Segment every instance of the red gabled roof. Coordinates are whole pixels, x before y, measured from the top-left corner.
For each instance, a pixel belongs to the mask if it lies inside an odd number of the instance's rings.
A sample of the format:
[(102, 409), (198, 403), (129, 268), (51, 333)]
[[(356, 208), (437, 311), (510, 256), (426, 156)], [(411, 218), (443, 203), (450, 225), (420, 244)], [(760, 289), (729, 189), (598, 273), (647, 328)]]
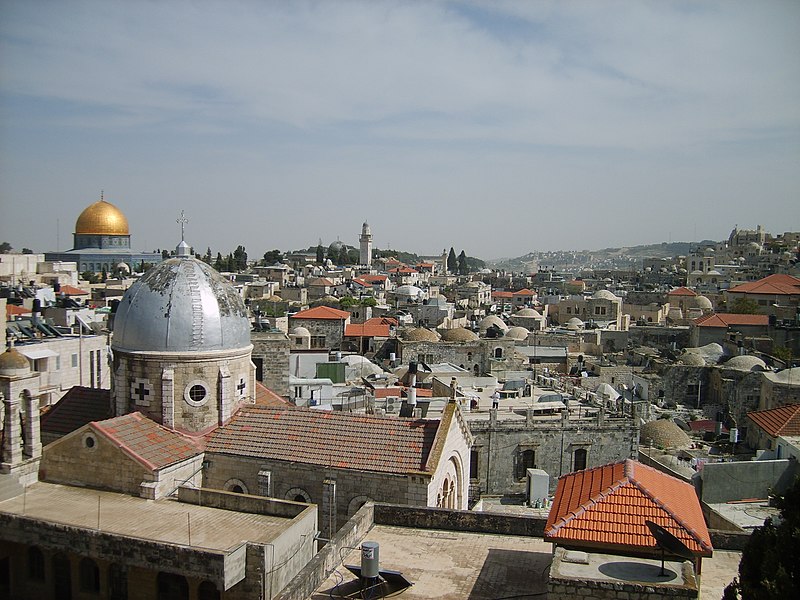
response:
[(633, 460), (628, 460), (568, 474), (559, 479), (554, 501), (549, 514), (544, 536), (545, 540), (569, 545), (620, 550), (656, 550), (656, 543), (644, 520), (649, 520), (663, 527), (678, 538), (697, 556), (710, 556), (713, 550), (698, 498), (691, 485)]
[(389, 278), (385, 275), (362, 275), (359, 279), (366, 282), (370, 284), (381, 283), (385, 282)]
[(255, 404), (262, 406), (280, 407), (293, 405), (290, 401), (280, 396), (260, 382), (256, 380), (255, 389)]
[(80, 386), (73, 386), (48, 412), (41, 417), (40, 425), (41, 431), (59, 435), (66, 435), (93, 421), (99, 421), (107, 419), (113, 416), (111, 396), (109, 389), (92, 388)]
[[(378, 388), (374, 389), (374, 395), (376, 399), (381, 399), (389, 397), (407, 397), (408, 392), (408, 388), (404, 386), (394, 386), (396, 387)], [(433, 398), (433, 393), (432, 389), (426, 388), (416, 388), (416, 396), (419, 398)]]
[(377, 317), (368, 320), (361, 324), (349, 324), (345, 326), (344, 336), (349, 337), (389, 337), (390, 333), (390, 327), (397, 324), (397, 320)]
[(752, 282), (748, 282), (729, 289), (728, 293), (742, 293), (772, 295), (800, 295), (800, 279), (786, 274), (773, 274), (759, 280)]
[(514, 292), (513, 291), (513, 296), (532, 296), (536, 295), (536, 293), (529, 289), (525, 288)]
[(333, 286), (334, 284), (330, 279), (321, 277), (310, 280), (308, 284), (310, 286)]
[(699, 327), (709, 327), (726, 328), (730, 326), (768, 326), (769, 322), (769, 315), (761, 315), (730, 313), (713, 313), (694, 320), (694, 324)]
[(491, 295), (492, 295), (492, 298), (512, 298), (514, 294), (512, 292), (504, 291), (493, 291)]
[(32, 311), (21, 306), (8, 304), (6, 306), (6, 321), (11, 320), (11, 317), (18, 316), (31, 315)]
[(693, 297), (698, 295), (698, 293), (691, 289), (686, 287), (679, 287), (669, 291), (667, 294), (669, 296), (686, 296)]
[(208, 440), (206, 451), (211, 452), (341, 468), (397, 474), (425, 472), (428, 460), (440, 422), (432, 420), (378, 417), (292, 407), (276, 408), (249, 406), (241, 409), (228, 424), (217, 429)]
[(90, 292), (70, 285), (62, 285), (60, 289), (60, 293), (62, 293), (67, 296), (77, 296), (90, 295)]
[(162, 426), (138, 412), (134, 412), (118, 417), (98, 422), (92, 422), (91, 427), (148, 469), (155, 470), (190, 458), (202, 452), (202, 438), (194, 439), (175, 431)]
[(333, 320), (343, 320), (350, 317), (350, 313), (345, 311), (340, 310), (325, 306), (321, 306), (299, 312), (291, 316), (292, 319), (310, 319)]
[(421, 262), (416, 265), (415, 266), (419, 268), (431, 268), (435, 266), (434, 263), (422, 262)]
[(800, 435), (800, 404), (791, 404), (771, 409), (749, 412), (746, 417), (772, 437), (785, 436), (795, 436)]
[(389, 271), (390, 273), (401, 274), (411, 274), (418, 273), (418, 271), (409, 267), (397, 267), (399, 268), (391, 269)]

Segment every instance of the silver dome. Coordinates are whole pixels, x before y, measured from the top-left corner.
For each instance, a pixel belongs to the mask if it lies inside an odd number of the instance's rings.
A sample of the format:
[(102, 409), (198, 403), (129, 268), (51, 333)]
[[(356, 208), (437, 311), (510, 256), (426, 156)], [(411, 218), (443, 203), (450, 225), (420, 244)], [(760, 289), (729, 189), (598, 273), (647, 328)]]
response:
[(126, 291), (117, 309), (114, 321), (113, 349), (125, 351), (176, 352), (227, 350), (244, 348), (250, 345), (250, 324), (247, 310), (239, 294), (233, 286), (208, 265), (189, 256), (180, 256), (165, 261), (152, 268)]

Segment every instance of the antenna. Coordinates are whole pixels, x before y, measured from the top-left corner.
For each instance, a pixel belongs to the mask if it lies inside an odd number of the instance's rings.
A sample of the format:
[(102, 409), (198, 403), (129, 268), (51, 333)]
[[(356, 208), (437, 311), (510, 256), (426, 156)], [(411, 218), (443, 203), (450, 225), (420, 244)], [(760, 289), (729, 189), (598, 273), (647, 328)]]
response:
[(664, 562), (665, 552), (687, 559), (693, 560), (695, 557), (691, 550), (681, 541), (663, 527), (649, 520), (645, 520), (645, 523), (649, 529), (661, 551), (661, 568), (659, 576), (663, 577), (668, 575), (664, 568)]

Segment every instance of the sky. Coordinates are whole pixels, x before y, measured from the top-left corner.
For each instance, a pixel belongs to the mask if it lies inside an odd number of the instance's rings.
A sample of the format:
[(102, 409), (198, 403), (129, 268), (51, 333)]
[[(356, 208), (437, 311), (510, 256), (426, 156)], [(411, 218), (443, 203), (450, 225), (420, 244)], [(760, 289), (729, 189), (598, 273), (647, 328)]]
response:
[(128, 216), (134, 250), (173, 248), (180, 240), (179, 211), (187, 215), (186, 240), (198, 250), (227, 253), (244, 244), (251, 259), (271, 249), (290, 250), (339, 240), (357, 247), (362, 222), (369, 222), (376, 246), (433, 255), (450, 246), (486, 260), (544, 250), (593, 249), (669, 241), (722, 240), (734, 226), (780, 233), (800, 228), (800, 1), (626, 1), (412, 2), (146, 1), (0, 0), (0, 240), (39, 252), (71, 249), (75, 221), (82, 210), (103, 195)]

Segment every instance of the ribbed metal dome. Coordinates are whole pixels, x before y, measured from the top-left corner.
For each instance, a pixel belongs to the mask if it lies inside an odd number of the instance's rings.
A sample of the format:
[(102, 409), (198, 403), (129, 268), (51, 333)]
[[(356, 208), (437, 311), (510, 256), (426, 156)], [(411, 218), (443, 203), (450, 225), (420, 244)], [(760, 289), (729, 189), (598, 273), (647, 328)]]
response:
[(129, 235), (129, 228), (127, 218), (114, 204), (101, 200), (87, 207), (79, 216), (75, 226), (75, 233), (79, 235)]
[(180, 256), (165, 261), (154, 267), (128, 289), (122, 299), (115, 315), (112, 349), (125, 351), (168, 352), (207, 351), (241, 349), (250, 345), (250, 324), (247, 310), (241, 297), (233, 286), (208, 265), (190, 256)]

